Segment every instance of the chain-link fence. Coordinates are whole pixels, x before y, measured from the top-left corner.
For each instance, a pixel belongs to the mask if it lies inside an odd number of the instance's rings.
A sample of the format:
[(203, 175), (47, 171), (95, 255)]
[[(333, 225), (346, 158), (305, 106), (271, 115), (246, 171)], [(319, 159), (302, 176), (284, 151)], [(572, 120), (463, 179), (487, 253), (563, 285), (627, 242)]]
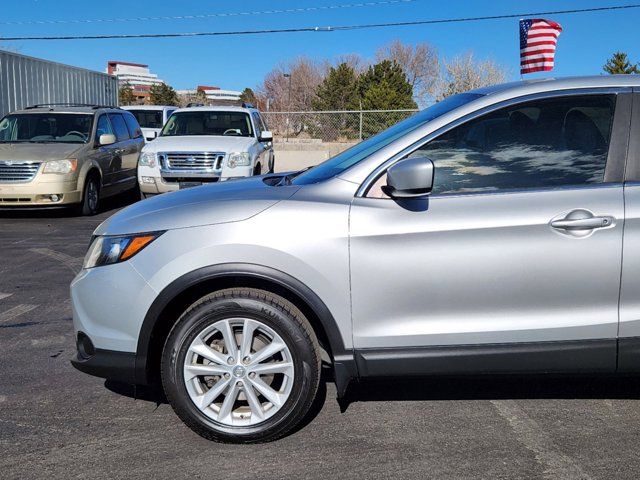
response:
[(320, 111), (298, 112), (280, 112), (268, 111), (263, 114), (269, 128), (279, 140), (300, 139), (317, 139), (327, 142), (353, 142), (365, 139), (416, 113), (419, 110), (365, 110), (363, 111)]

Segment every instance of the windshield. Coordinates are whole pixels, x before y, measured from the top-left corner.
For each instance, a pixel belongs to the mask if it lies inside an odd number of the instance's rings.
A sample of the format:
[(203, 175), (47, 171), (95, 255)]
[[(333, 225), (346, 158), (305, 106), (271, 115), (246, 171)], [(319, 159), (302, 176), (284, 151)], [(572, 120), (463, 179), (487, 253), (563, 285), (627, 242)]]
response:
[(134, 110), (128, 109), (135, 117), (140, 127), (145, 128), (155, 128), (159, 129), (162, 128), (163, 120), (163, 112), (160, 110)]
[(85, 143), (90, 139), (93, 115), (89, 114), (63, 113), (51, 113), (10, 114), (0, 121), (0, 143), (16, 143), (20, 142), (37, 143)]
[(324, 162), (297, 176), (291, 183), (301, 185), (315, 183), (326, 180), (340, 174), (349, 168), (390, 144), (395, 140), (402, 137), (432, 120), (445, 114), (469, 102), (482, 96), (481, 94), (465, 93), (452, 96), (404, 120), (366, 140), (361, 142)]
[(192, 112), (177, 112), (172, 115), (161, 132), (160, 136), (179, 136), (200, 135), (253, 137), (253, 132), (252, 125), (248, 114), (243, 112), (207, 111), (194, 111)]

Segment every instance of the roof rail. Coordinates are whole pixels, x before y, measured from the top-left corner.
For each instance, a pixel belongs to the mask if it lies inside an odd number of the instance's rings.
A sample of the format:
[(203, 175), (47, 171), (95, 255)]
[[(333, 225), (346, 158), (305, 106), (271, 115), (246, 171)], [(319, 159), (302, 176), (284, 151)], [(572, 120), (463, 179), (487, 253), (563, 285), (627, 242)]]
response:
[(245, 108), (254, 108), (256, 107), (252, 104), (248, 102), (242, 102), (242, 107)]
[(45, 103), (41, 104), (35, 104), (24, 108), (27, 109), (43, 108), (50, 107), (54, 107), (58, 106), (63, 107), (90, 107), (94, 109), (105, 108), (119, 108), (118, 106), (104, 105), (91, 104), (85, 103)]
[(206, 105), (203, 103), (191, 102), (186, 105), (186, 108), (197, 107), (202, 107)]

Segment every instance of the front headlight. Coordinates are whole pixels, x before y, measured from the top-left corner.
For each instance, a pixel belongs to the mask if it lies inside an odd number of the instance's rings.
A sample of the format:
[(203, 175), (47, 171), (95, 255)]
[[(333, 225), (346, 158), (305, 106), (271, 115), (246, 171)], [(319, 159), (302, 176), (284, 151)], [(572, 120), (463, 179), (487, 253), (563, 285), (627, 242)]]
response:
[(251, 161), (249, 153), (245, 152), (234, 152), (229, 154), (227, 162), (227, 166), (230, 168), (234, 168), (237, 166), (247, 166), (251, 165)]
[(97, 236), (92, 242), (85, 256), (83, 268), (90, 268), (122, 262), (134, 256), (160, 236), (163, 232), (153, 232), (140, 234), (117, 236)]
[(157, 163), (156, 162), (156, 154), (152, 152), (142, 152), (139, 158), (139, 165), (142, 166), (155, 167)]
[(57, 160), (45, 162), (43, 173), (66, 174), (76, 171), (77, 167), (77, 159), (66, 159), (62, 160)]

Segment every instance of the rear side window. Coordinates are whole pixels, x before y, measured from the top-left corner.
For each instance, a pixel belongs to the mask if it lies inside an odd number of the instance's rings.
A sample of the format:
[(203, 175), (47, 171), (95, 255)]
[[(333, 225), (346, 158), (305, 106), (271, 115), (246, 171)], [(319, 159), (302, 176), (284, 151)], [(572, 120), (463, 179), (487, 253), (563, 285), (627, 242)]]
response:
[(425, 156), (431, 159), (435, 164), (434, 194), (477, 192), (510, 189), (529, 189), (603, 183), (614, 113), (615, 95), (591, 95), (587, 96), (572, 96), (538, 100), (507, 107), (470, 121), (445, 133), (414, 152), (411, 156)]
[(138, 123), (133, 115), (128, 113), (124, 113), (123, 115), (129, 134), (131, 138), (138, 138), (142, 136), (142, 132)]
[(112, 125), (118, 142), (124, 141), (130, 138), (128, 129), (126, 123), (121, 114), (108, 114), (110, 120)]

